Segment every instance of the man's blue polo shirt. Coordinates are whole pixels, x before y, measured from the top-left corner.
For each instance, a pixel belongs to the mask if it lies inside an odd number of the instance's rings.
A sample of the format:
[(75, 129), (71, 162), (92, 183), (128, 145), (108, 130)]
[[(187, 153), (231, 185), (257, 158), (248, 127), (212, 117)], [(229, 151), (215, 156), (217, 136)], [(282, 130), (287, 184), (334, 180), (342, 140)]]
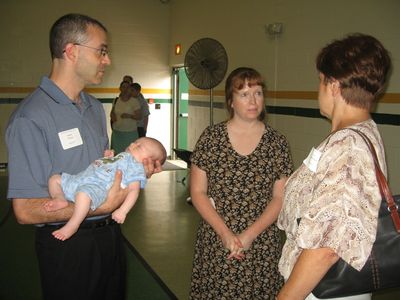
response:
[(95, 98), (85, 92), (80, 92), (81, 106), (75, 105), (48, 77), (44, 77), (36, 90), (19, 104), (10, 119), (6, 132), (6, 142), (8, 150), (8, 167), (9, 177), (8, 198), (37, 198), (48, 197), (48, 180), (50, 176), (56, 173), (66, 172), (71, 174), (75, 174), (83, 170), (93, 161), (104, 154), (104, 150), (108, 147), (108, 140), (105, 114), (102, 104)]

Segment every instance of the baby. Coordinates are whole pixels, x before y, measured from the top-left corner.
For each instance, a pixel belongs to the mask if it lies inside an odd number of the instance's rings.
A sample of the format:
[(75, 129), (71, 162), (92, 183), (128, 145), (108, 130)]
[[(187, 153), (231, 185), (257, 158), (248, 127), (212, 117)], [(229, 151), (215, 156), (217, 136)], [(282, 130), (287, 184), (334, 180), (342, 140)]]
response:
[(108, 191), (112, 184), (117, 170), (122, 170), (122, 180), (121, 185), (128, 188), (128, 194), (122, 205), (112, 213), (112, 219), (119, 223), (123, 223), (127, 214), (134, 205), (139, 195), (140, 188), (144, 188), (146, 181), (146, 176), (142, 161), (146, 158), (150, 158), (155, 161), (159, 160), (162, 165), (166, 158), (166, 151), (160, 142), (153, 138), (145, 137), (137, 140), (129, 145), (125, 152), (118, 153), (114, 158), (112, 150), (105, 150), (105, 157), (95, 161), (85, 170), (75, 175), (65, 173), (52, 175), (49, 180), (49, 193), (53, 200), (44, 203), (44, 209), (49, 212), (58, 210), (68, 206), (68, 201), (75, 202), (74, 211), (69, 221), (61, 228), (52, 233), (55, 238), (63, 241), (71, 237), (78, 229), (83, 220), (86, 218), (90, 208), (94, 210), (101, 205), (106, 198)]

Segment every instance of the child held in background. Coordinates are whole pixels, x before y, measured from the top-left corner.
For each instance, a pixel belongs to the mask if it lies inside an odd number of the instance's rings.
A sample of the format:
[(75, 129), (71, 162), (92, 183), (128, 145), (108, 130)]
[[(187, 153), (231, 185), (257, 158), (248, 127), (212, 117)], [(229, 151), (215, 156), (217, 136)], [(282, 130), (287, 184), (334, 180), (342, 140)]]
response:
[(143, 167), (142, 161), (146, 158), (150, 158), (154, 161), (158, 160), (163, 164), (166, 158), (166, 151), (160, 142), (155, 139), (146, 137), (137, 140), (129, 145), (125, 152), (120, 153), (114, 157), (112, 150), (105, 151), (105, 157), (94, 161), (87, 169), (75, 175), (65, 173), (52, 175), (49, 180), (49, 192), (53, 200), (46, 203), (43, 208), (47, 211), (54, 211), (67, 207), (69, 201), (75, 202), (74, 212), (70, 220), (61, 228), (53, 232), (53, 236), (58, 239), (63, 241), (71, 237), (78, 229), (83, 220), (86, 218), (90, 208), (94, 210), (101, 205), (107, 194), (113, 182), (116, 170), (122, 170), (122, 186), (128, 188), (128, 194), (122, 205), (112, 213), (112, 219), (118, 223), (123, 223), (127, 214), (134, 205), (139, 195), (140, 188), (144, 188), (146, 181), (146, 174)]

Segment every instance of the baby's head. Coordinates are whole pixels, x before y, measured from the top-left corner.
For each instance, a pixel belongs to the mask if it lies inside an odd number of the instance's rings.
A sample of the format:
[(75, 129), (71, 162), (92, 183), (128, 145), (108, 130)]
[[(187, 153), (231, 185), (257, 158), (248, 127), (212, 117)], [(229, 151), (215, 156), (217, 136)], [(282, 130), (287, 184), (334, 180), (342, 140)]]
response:
[(162, 144), (157, 140), (153, 138), (147, 137), (142, 137), (130, 144), (126, 150), (128, 152), (139, 162), (142, 163), (144, 158), (149, 158), (156, 162), (156, 160), (160, 161), (161, 165), (165, 162), (166, 158), (166, 151)]

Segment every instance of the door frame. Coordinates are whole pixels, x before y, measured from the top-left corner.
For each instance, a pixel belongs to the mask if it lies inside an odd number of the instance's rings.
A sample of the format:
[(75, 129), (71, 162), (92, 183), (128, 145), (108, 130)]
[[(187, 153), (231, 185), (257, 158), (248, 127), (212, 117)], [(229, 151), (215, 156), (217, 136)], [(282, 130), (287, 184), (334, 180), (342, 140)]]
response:
[[(187, 119), (188, 115), (186, 106), (182, 107), (182, 101), (188, 101), (188, 99), (182, 99), (182, 94), (186, 93), (189, 94), (189, 82), (187, 78), (181, 78), (182, 75), (186, 76), (186, 73), (181, 70), (184, 70), (184, 66), (180, 65), (172, 68), (171, 82), (172, 90), (172, 115), (171, 119), (172, 125), (171, 143), (172, 147), (171, 152), (171, 159), (177, 159), (176, 155), (173, 149), (181, 148), (182, 149), (187, 150), (187, 121), (182, 122), (182, 120)], [(187, 91), (181, 89), (187, 86)], [(186, 126), (186, 128), (182, 128), (182, 126)], [(186, 135), (183, 138), (182, 135)]]

